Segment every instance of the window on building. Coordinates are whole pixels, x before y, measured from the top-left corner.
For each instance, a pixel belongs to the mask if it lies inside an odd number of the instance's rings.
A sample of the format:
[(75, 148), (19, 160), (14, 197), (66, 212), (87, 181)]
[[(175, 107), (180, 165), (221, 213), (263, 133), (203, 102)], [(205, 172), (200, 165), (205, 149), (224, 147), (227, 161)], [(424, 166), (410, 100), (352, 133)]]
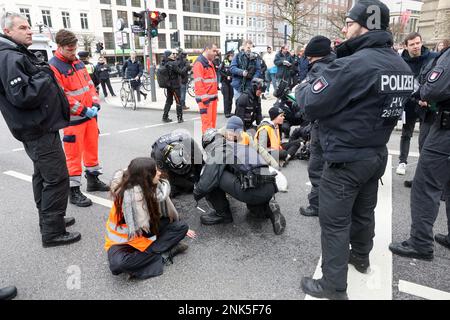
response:
[(26, 17), (28, 22), (31, 27), (32, 25), (30, 11), (28, 8), (20, 8), (19, 10), (21, 14), (25, 16)]
[(185, 30), (194, 31), (203, 31), (216, 32), (220, 32), (220, 20), (218, 19), (200, 18), (183, 16), (184, 22), (184, 28)]
[(158, 8), (164, 8), (164, 1), (162, 0), (155, 0), (155, 7)]
[(52, 27), (52, 22), (50, 12), (50, 10), (42, 10), (42, 19), (44, 24), (49, 27)]
[(233, 25), (234, 23), (234, 17), (232, 16), (230, 16), (230, 25)]
[(167, 34), (158, 34), (158, 48), (161, 49), (165, 49), (167, 48), (166, 35)]
[[(225, 7), (228, 8), (229, 6), (229, 0), (225, 0)], [(228, 38), (227, 37), (227, 39), (228, 39)]]
[(169, 14), (169, 28), (172, 29), (178, 29), (177, 24), (177, 15), (175, 14)]
[(137, 7), (141, 8), (141, 0), (131, 0), (131, 6), (133, 7)]
[(103, 4), (111, 4), (111, 1), (109, 0), (100, 0), (100, 3)]
[(128, 12), (126, 11), (117, 11), (117, 18), (119, 18), (123, 19), (125, 26), (128, 26)]
[(185, 41), (185, 48), (190, 49), (203, 49), (206, 43), (212, 43), (218, 45), (220, 44), (220, 37), (218, 36), (214, 36), (194, 35), (185, 35), (184, 39)]
[(240, 7), (243, 11), (244, 7), (244, 1), (241, 1), (241, 7)]
[(230, 0), (230, 8), (233, 8), (233, 4), (234, 0)]
[(111, 32), (105, 32), (104, 34), (103, 32), (104, 42), (104, 49), (106, 50), (110, 50), (115, 48), (115, 43), (114, 34)]
[(226, 16), (225, 19), (225, 24), (228, 25), (229, 23), (229, 16)]
[(171, 9), (177, 10), (176, 9), (176, 0), (169, 0), (168, 4), (168, 8)]
[(127, 5), (126, 0), (116, 0), (116, 5), (122, 6), (126, 6)]
[(120, 47), (123, 47), (123, 49), (130, 49), (130, 34), (128, 33), (123, 32), (122, 35), (123, 45)]
[(219, 2), (212, 2), (212, 14), (217, 15), (221, 14), (220, 13)]
[(158, 28), (165, 29), (166, 29), (165, 22), (166, 24), (166, 20), (161, 21), (158, 25)]
[(111, 10), (107, 10), (103, 9), (101, 10), (102, 26), (105, 27), (113, 27), (112, 11)]
[(139, 49), (143, 48), (143, 45), (142, 47), (140, 39), (141, 37), (136, 34), (134, 37), (134, 40), (135, 48)]
[(204, 0), (203, 5), (203, 13), (205, 13), (210, 14), (212, 10), (211, 5), (211, 1), (207, 0)]
[(200, 0), (192, 0), (192, 5), (191, 12), (193, 12), (200, 13), (201, 11)]
[(87, 13), (80, 13), (81, 26), (82, 30), (83, 28), (84, 30), (89, 28), (88, 25), (88, 17)]
[(63, 26), (65, 29), (69, 29), (71, 28), (70, 17), (70, 13), (68, 12), (63, 11), (61, 14), (62, 14), (62, 18)]

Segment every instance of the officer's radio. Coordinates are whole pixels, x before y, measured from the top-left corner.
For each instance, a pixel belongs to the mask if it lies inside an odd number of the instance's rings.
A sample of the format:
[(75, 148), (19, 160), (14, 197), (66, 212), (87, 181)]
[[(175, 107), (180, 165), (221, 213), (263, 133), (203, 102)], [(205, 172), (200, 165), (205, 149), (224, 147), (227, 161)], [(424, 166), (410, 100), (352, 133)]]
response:
[(443, 110), (440, 115), (440, 128), (446, 130), (450, 130), (450, 110)]

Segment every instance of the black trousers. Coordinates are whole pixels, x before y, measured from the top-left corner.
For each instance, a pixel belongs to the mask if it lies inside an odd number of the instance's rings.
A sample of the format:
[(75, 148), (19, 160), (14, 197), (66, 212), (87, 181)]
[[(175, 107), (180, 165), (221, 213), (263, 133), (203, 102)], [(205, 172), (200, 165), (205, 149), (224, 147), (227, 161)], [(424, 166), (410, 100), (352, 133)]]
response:
[(448, 230), (450, 234), (450, 130), (445, 130), (440, 128), (440, 121), (438, 120), (433, 124), (424, 144), (418, 163), (413, 182), (411, 193), (411, 214), (412, 222), (410, 235), (411, 235), (410, 241), (413, 247), (421, 252), (428, 253), (434, 251), (433, 226), (439, 212), (440, 200), (443, 191), (446, 202), (446, 210), (448, 222)]
[(159, 228), (160, 234), (158, 238), (143, 252), (140, 251), (129, 245), (113, 245), (108, 251), (108, 258), (110, 270), (114, 275), (118, 275), (122, 273), (127, 273), (139, 279), (145, 279), (163, 274), (163, 262), (161, 254), (169, 250), (181, 241), (185, 236), (188, 230), (188, 225), (182, 221), (176, 221), (170, 224), (167, 218), (161, 219)]
[(34, 170), (32, 181), (34, 198), (39, 214), (39, 223), (43, 241), (47, 241), (54, 237), (66, 233), (64, 218), (67, 207), (69, 192), (69, 177), (67, 168), (65, 155), (63, 150), (59, 132), (55, 132), (46, 134), (36, 140), (24, 142), (25, 151), (33, 162)]
[(289, 154), (292, 158), (295, 155), (301, 146), (301, 141), (302, 140), (299, 139), (295, 140), (290, 140), (290, 141), (286, 143), (282, 143), (281, 145), (283, 149), (281, 150), (272, 150), (268, 152), (273, 156), (275, 160), (279, 161), (282, 160), (282, 161), (286, 160), (286, 159)]
[(105, 98), (106, 96), (107, 98), (108, 94), (106, 87), (107, 86), (111, 95), (115, 95), (114, 91), (111, 84), (110, 78), (106, 79), (101, 79), (100, 81)]
[(181, 93), (180, 88), (167, 88), (167, 96), (163, 113), (163, 118), (167, 118), (174, 100), (175, 98), (176, 106), (177, 117), (182, 117), (183, 113), (181, 103), (180, 96), (181, 98)]
[(184, 192), (192, 192), (194, 188), (194, 180), (189, 178), (188, 176), (184, 176), (176, 174), (168, 170), (168, 174), (169, 180), (173, 193)]
[(349, 251), (350, 244), (354, 252), (361, 256), (368, 256), (373, 247), (374, 227), (375, 227), (374, 212), (377, 203), (378, 181), (384, 173), (387, 161), (387, 150), (368, 160), (337, 164), (325, 163), (319, 189), (319, 218), (321, 229), (322, 265), (323, 280), (326, 286), (338, 290), (345, 290), (347, 286), (347, 278)]
[(131, 82), (131, 86), (133, 94), (136, 93), (137, 97), (137, 101), (140, 102), (141, 100), (141, 93), (140, 88), (141, 84), (140, 80), (138, 81), (137, 81), (133, 79)]
[(247, 208), (251, 211), (259, 214), (262, 216), (266, 214), (270, 210), (269, 203), (276, 191), (276, 186), (272, 183), (266, 183), (262, 184), (256, 188), (242, 190), (239, 179), (232, 173), (228, 171), (224, 171), (220, 179), (220, 183), (218, 188), (211, 192), (206, 196), (206, 200), (208, 200), (216, 211), (218, 213), (222, 215), (231, 215), (229, 203), (226, 197), (227, 193), (236, 199), (247, 204)]
[(308, 175), (312, 186), (309, 195), (308, 193), (309, 207), (316, 211), (320, 210), (319, 209), (319, 190), (320, 182), (324, 165), (323, 152), (322, 148), (320, 144), (318, 124), (313, 124), (311, 128), (310, 149), (310, 156), (308, 164)]
[(223, 95), (224, 111), (225, 115), (227, 115), (232, 113), (232, 104), (234, 95), (234, 91), (232, 87), (230, 82), (224, 81), (222, 81), (221, 86), (221, 91)]
[[(409, 154), (410, 145), (410, 141), (413, 135), (414, 130), (417, 118), (411, 118), (406, 118), (406, 122), (402, 128), (402, 133), (400, 143), (400, 150), (399, 163), (407, 163), (407, 159)], [(419, 146), (419, 152), (421, 152), (423, 145), (432, 125), (434, 120), (431, 115), (432, 114), (427, 114), (427, 119), (420, 119), (420, 128), (418, 140)]]

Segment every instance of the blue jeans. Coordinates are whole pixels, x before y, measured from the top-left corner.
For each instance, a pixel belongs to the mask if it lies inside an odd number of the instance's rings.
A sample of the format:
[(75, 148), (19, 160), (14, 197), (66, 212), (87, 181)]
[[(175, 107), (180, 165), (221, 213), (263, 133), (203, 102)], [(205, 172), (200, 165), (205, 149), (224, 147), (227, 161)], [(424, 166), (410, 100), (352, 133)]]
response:
[(187, 84), (181, 84), (180, 89), (180, 103), (182, 107), (184, 107), (187, 105), (185, 104), (186, 98)]
[(274, 92), (277, 88), (277, 82), (275, 76), (276, 75), (275, 73), (271, 73), (268, 71), (266, 71), (265, 75), (265, 79), (267, 84), (266, 93), (268, 94), (270, 90), (270, 84), (272, 83), (274, 90)]

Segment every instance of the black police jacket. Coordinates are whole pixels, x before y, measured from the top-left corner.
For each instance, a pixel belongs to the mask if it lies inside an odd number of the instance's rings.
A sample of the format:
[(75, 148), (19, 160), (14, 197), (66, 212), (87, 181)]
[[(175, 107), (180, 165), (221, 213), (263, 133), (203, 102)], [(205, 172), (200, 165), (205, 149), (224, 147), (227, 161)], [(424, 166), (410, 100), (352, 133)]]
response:
[(224, 59), (220, 65), (219, 67), (219, 71), (221, 78), (222, 79), (220, 79), (222, 83), (231, 84), (232, 79), (231, 68), (231, 61), (227, 60), (229, 59)]
[(319, 131), (325, 160), (331, 162), (348, 162), (368, 159), (376, 155), (380, 152), (384, 152), (391, 133), (403, 111), (405, 101), (410, 96), (414, 86), (414, 77), (409, 67), (392, 48), (393, 41), (390, 33), (382, 30), (376, 30), (346, 41), (337, 47), (337, 59), (328, 65), (319, 78), (310, 81), (300, 98), (299, 104), (305, 106), (306, 115), (312, 120), (319, 119)]
[(167, 86), (170, 88), (174, 89), (182, 87), (181, 86), (181, 76), (186, 73), (189, 69), (189, 66), (186, 65), (182, 68), (180, 68), (179, 61), (173, 60), (167, 60), (162, 62), (162, 65), (166, 66), (169, 72), (169, 82)]
[(99, 80), (106, 80), (110, 78), (109, 71), (110, 73), (111, 69), (109, 65), (105, 63), (102, 64), (98, 63), (95, 67), (95, 72)]
[(0, 34), (0, 63), (2, 72), (0, 72), (0, 110), (13, 136), (20, 141), (28, 141), (37, 139), (48, 132), (55, 132), (69, 125), (70, 113), (70, 107), (65, 95), (47, 63), (40, 60), (22, 45), (18, 45), (9, 37)]
[(192, 68), (191, 64), (190, 63), (186, 58), (182, 57), (183, 58), (178, 59), (178, 65), (182, 72), (181, 77), (181, 84), (187, 85), (186, 84), (188, 83), (189, 79), (189, 73)]
[(259, 125), (263, 119), (262, 115), (261, 102), (260, 97), (256, 96), (254, 88), (248, 88), (244, 93), (240, 95), (236, 102), (236, 108), (235, 115), (243, 120), (245, 129), (251, 128), (253, 121), (256, 120), (256, 124)]

